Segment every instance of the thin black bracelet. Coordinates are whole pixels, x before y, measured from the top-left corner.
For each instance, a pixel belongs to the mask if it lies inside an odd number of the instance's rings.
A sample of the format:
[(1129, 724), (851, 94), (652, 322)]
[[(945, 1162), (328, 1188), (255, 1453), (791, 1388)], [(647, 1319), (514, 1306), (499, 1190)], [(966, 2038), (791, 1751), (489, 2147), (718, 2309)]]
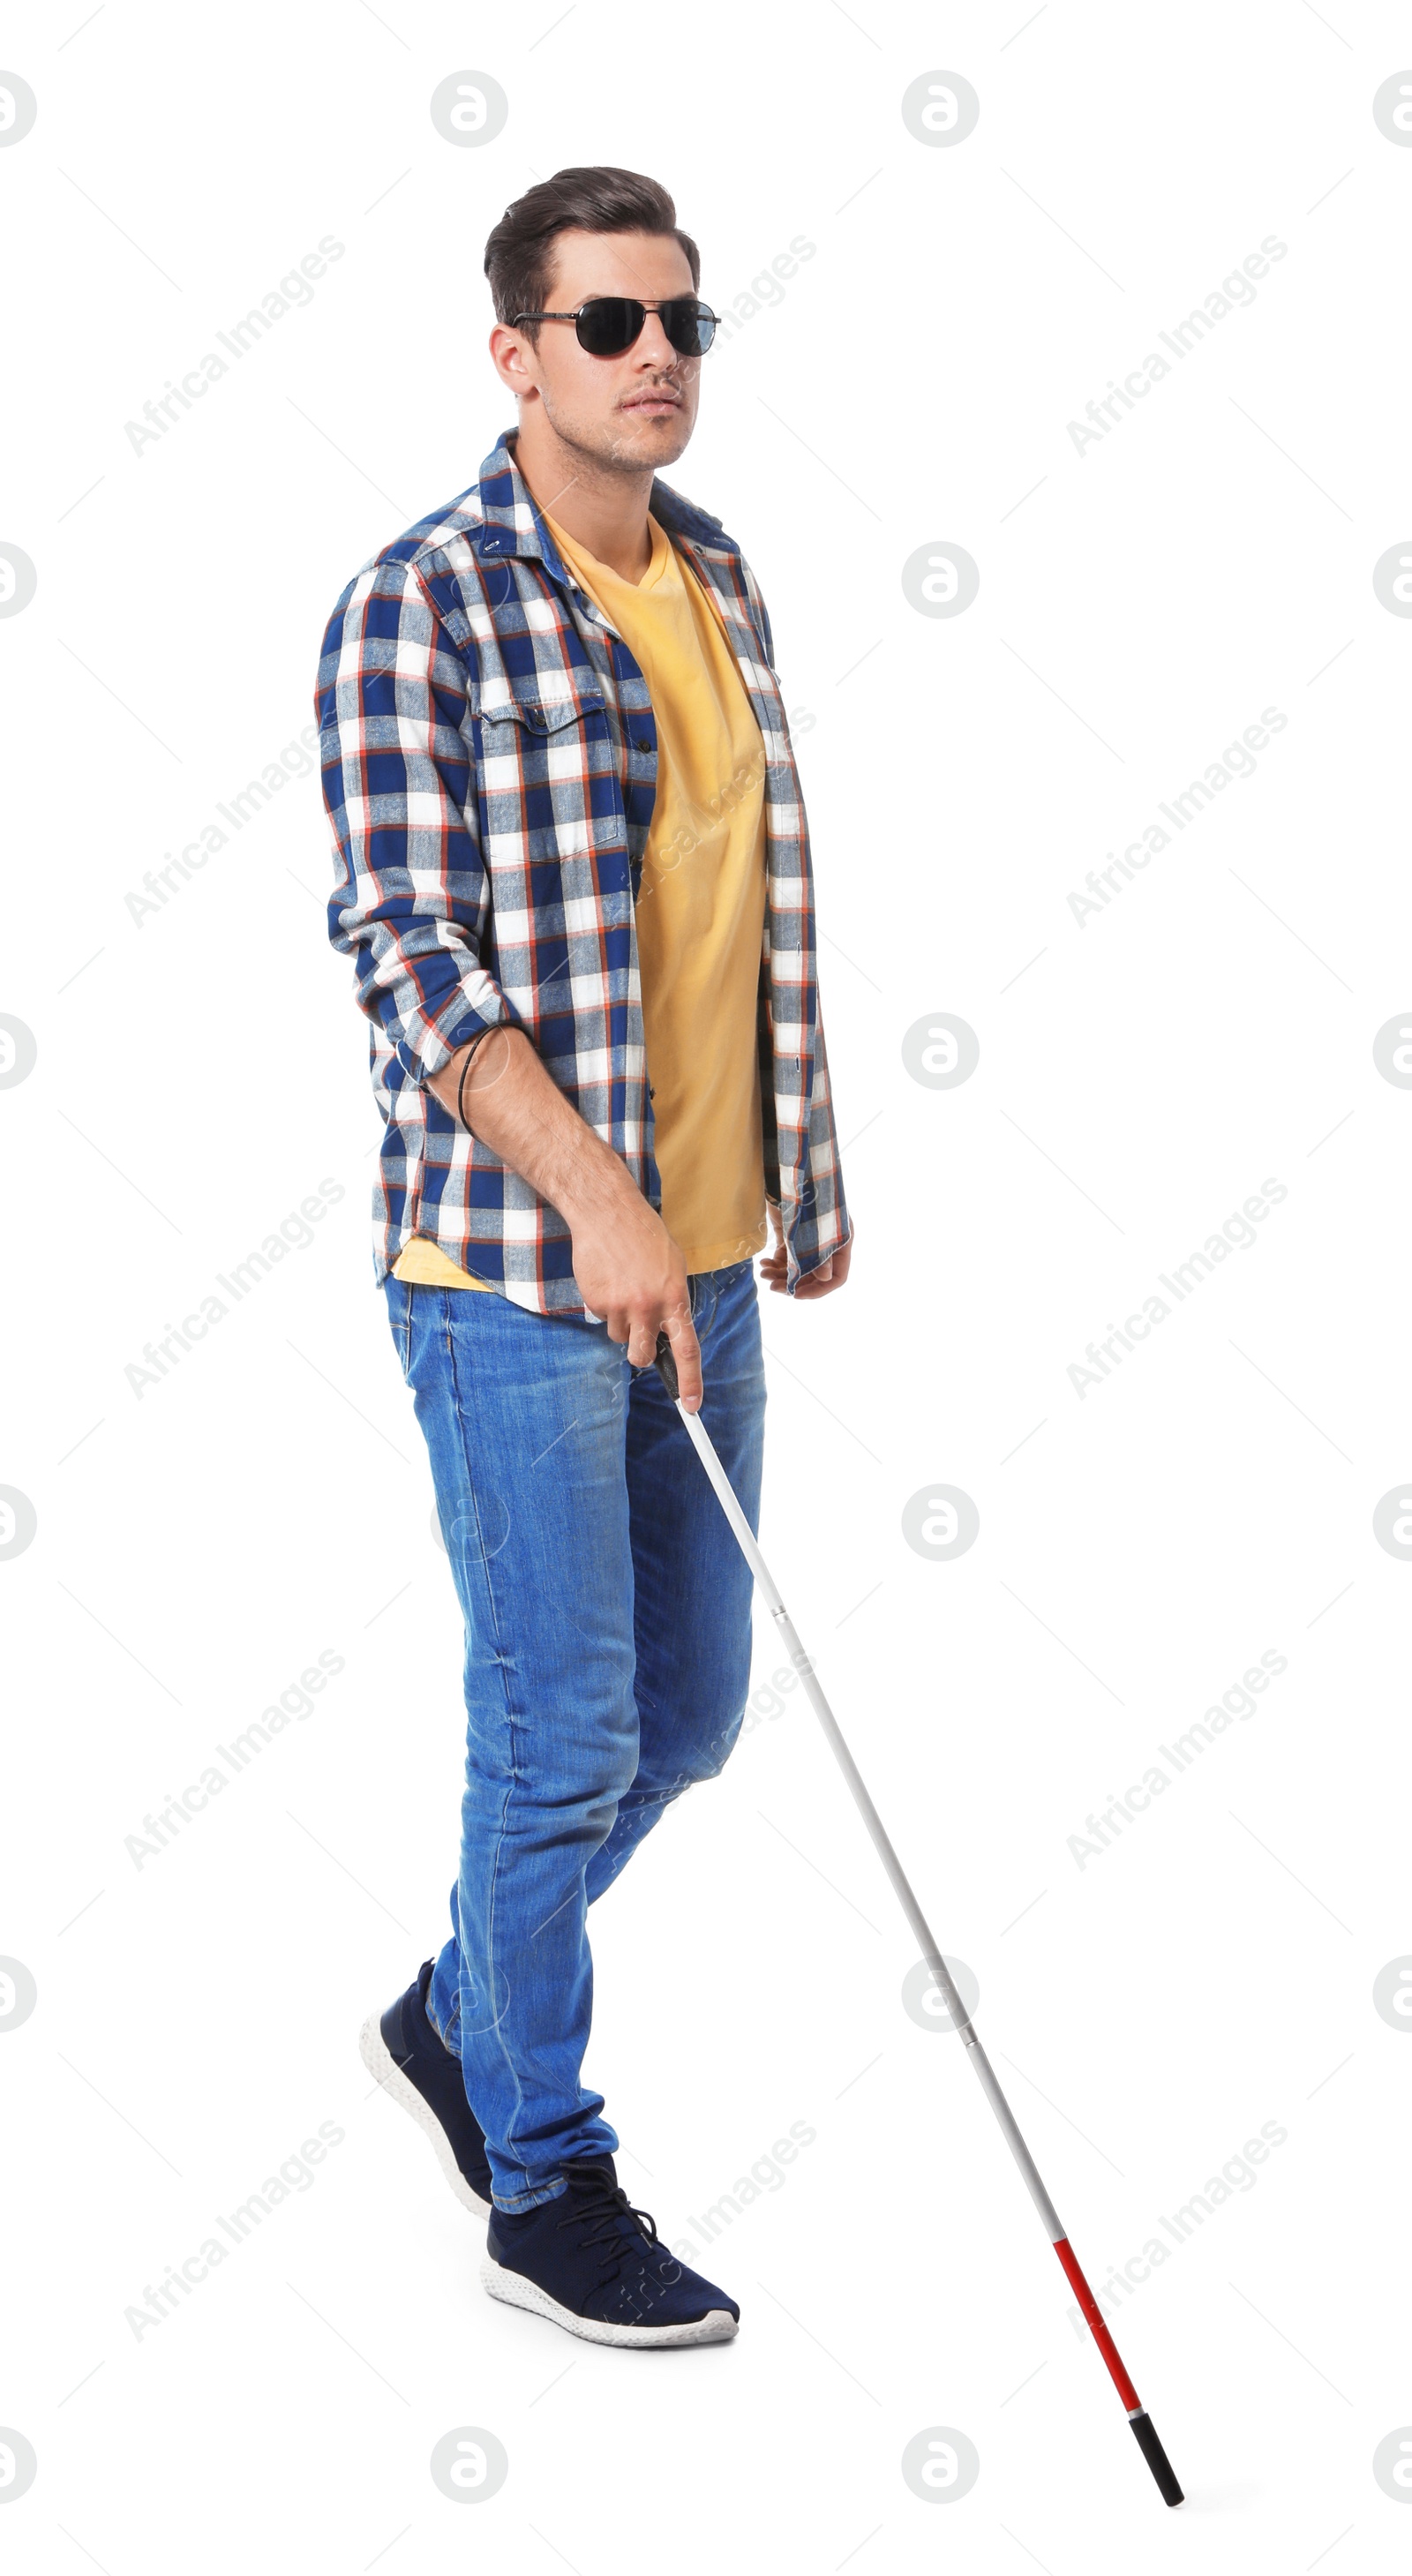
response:
[(469, 1124), (464, 1111), (464, 1090), (465, 1080), (479, 1045), (494, 1032), (499, 1023), (490, 1025), (469, 1042), (469, 1047), (458, 1084), (458, 1114), (461, 1124), (469, 1129)]

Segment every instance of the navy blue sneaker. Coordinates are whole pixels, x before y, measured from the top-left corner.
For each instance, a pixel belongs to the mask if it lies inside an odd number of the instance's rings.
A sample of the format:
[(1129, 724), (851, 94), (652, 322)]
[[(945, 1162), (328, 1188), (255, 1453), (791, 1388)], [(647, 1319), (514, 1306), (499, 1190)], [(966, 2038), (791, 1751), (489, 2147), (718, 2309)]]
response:
[(567, 2160), (565, 2193), (516, 2215), (492, 2207), (481, 2279), (488, 2294), (555, 2322), (574, 2335), (601, 2344), (648, 2347), (700, 2344), (735, 2337), (739, 2305), (660, 2246), (653, 2219), (630, 2206), (610, 2156)]
[(390, 2097), (406, 2110), (431, 2141), (441, 2168), (458, 2200), (475, 2216), (487, 2217), (491, 2206), (492, 2180), (485, 2150), (484, 2135), (466, 2099), (460, 2060), (448, 2052), (427, 2014), (427, 1999), (434, 1961), (425, 1961), (414, 1985), (381, 2015), (370, 2015), (361, 2032), (359, 2046), (363, 2062)]

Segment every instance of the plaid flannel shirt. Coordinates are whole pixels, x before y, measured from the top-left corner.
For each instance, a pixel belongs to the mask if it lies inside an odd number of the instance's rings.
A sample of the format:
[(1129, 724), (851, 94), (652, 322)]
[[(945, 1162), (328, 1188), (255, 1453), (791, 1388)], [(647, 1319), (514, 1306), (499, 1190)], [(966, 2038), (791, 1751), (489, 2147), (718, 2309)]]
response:
[[(379, 1284), (411, 1237), (421, 1234), (517, 1304), (541, 1313), (583, 1314), (566, 1220), (440, 1104), (428, 1081), (476, 1033), (500, 1023), (522, 1027), (560, 1088), (660, 1210), (634, 913), (657, 782), (657, 733), (645, 679), (632, 653), (568, 571), (515, 463), (510, 431), (484, 461), (477, 484), (388, 545), (347, 584), (327, 625), (317, 683), (322, 785), (339, 863), (327, 918), (332, 945), (355, 961), (356, 999), (370, 1021), (370, 1072), (384, 1133), (374, 1196), (374, 1273)], [(790, 1291), (849, 1237), (818, 1001), (807, 827), (763, 598), (738, 546), (713, 519), (655, 478), (648, 506), (715, 598), (764, 740), (767, 883), (758, 1020), (766, 1188), (780, 1204)]]

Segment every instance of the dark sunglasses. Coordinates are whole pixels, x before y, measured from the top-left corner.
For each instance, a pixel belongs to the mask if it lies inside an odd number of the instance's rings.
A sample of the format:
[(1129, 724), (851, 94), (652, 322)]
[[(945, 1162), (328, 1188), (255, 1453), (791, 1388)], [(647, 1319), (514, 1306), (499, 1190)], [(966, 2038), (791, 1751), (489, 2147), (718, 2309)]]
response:
[(679, 296), (651, 306), (636, 299), (612, 296), (591, 297), (573, 312), (522, 313), (513, 318), (516, 324), (530, 320), (561, 319), (574, 321), (579, 344), (591, 354), (607, 357), (624, 353), (634, 345), (643, 330), (648, 311), (657, 311), (668, 343), (683, 356), (703, 356), (713, 343), (718, 317), (694, 296)]

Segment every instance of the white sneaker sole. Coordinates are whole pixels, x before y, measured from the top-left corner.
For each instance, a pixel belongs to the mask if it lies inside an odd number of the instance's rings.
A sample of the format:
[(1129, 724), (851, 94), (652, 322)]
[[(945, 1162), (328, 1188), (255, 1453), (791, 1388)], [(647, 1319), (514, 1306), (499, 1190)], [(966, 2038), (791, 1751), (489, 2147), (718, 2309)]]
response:
[(360, 2032), (359, 2051), (364, 2064), (388, 2096), (407, 2112), (431, 2143), (444, 2176), (460, 2204), (476, 2217), (488, 2220), (491, 2205), (476, 2194), (461, 2173), (445, 2131), (427, 2103), (402, 2072), (387, 2047), (380, 2028), (380, 2017), (376, 2012), (370, 2015)]
[(738, 2323), (728, 2310), (711, 2311), (698, 2320), (660, 2327), (635, 2327), (586, 2318), (569, 2311), (531, 2280), (487, 2255), (481, 2266), (481, 2283), (489, 2295), (549, 2320), (582, 2339), (603, 2345), (649, 2348), (696, 2345), (735, 2338)]

